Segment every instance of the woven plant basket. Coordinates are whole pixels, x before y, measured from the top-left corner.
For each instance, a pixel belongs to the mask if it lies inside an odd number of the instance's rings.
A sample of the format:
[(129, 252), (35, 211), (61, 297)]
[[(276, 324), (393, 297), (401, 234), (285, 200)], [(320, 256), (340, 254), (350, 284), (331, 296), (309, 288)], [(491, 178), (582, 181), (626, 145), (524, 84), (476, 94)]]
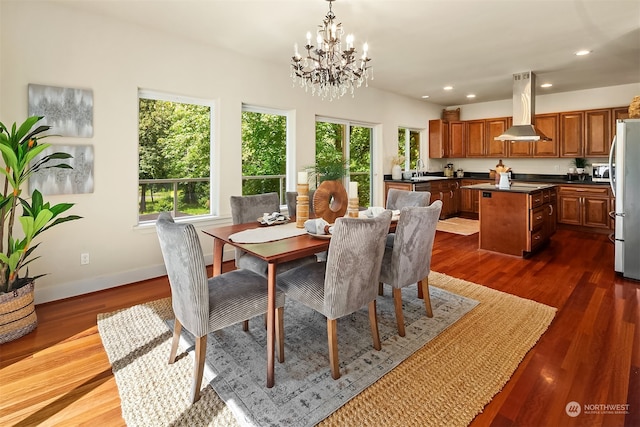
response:
[(0, 344), (14, 340), (23, 336), (29, 333), (35, 329), (37, 325), (37, 320), (34, 302), (34, 281), (12, 292), (0, 294)]

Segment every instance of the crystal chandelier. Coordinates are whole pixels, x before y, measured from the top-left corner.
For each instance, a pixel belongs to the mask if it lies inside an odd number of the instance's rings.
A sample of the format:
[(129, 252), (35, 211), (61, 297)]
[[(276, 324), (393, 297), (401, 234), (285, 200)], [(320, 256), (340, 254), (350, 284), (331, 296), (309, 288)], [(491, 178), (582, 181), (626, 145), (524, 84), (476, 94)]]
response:
[[(357, 51), (353, 48), (354, 36), (350, 34), (346, 36), (346, 45), (343, 51), (341, 38), (344, 32), (341, 23), (335, 23), (336, 16), (332, 11), (332, 0), (327, 0), (329, 4), (329, 10), (317, 32), (316, 42), (317, 46), (313, 46), (310, 31), (306, 36), (307, 40), (304, 48), (307, 52), (305, 58), (299, 54), (297, 42), (294, 46), (294, 53), (291, 64), (291, 75), (294, 86), (298, 84), (307, 91), (311, 89), (312, 95), (318, 95), (324, 99), (328, 98), (331, 100), (339, 98), (349, 91), (353, 98), (355, 88), (360, 87), (364, 81), (368, 87), (369, 72), (371, 68), (368, 64), (371, 59), (367, 56), (368, 48), (367, 42), (363, 46), (363, 53), (360, 59), (356, 58)], [(371, 72), (371, 80), (373, 76)]]

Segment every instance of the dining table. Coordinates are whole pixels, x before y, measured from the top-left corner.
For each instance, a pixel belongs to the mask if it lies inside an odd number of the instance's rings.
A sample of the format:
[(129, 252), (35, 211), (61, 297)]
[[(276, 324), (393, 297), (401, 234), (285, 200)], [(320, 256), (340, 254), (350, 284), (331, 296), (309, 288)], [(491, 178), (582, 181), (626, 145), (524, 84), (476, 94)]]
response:
[[(330, 243), (330, 236), (316, 236), (305, 233), (297, 236), (284, 238), (279, 240), (257, 243), (241, 243), (233, 241), (230, 236), (243, 231), (263, 227), (257, 220), (256, 222), (212, 227), (202, 230), (205, 234), (213, 238), (213, 277), (222, 273), (223, 255), (223, 249), (225, 244), (231, 245), (255, 256), (267, 262), (268, 267), (267, 272), (268, 294), (267, 321), (267, 388), (273, 387), (275, 382), (274, 373), (275, 327), (275, 301), (277, 268), (279, 264), (313, 255), (328, 250)], [(390, 233), (394, 231), (397, 221), (391, 221)]]

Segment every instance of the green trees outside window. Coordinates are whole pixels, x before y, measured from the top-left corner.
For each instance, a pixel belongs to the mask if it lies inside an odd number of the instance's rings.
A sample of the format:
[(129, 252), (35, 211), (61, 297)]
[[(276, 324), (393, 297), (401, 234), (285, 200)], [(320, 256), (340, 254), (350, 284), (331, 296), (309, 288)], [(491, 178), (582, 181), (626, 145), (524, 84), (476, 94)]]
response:
[(161, 211), (173, 211), (176, 216), (209, 214), (210, 210), (210, 161), (211, 107), (208, 106), (139, 97), (139, 221), (152, 220)]

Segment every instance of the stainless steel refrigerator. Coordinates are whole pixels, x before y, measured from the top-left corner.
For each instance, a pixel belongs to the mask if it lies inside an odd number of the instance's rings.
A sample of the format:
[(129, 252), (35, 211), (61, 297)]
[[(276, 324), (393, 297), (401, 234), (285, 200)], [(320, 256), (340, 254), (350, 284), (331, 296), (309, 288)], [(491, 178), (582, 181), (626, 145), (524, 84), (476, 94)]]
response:
[(609, 158), (610, 181), (615, 199), (615, 271), (620, 273), (625, 277), (640, 280), (640, 119), (617, 120), (616, 127), (616, 133)]

